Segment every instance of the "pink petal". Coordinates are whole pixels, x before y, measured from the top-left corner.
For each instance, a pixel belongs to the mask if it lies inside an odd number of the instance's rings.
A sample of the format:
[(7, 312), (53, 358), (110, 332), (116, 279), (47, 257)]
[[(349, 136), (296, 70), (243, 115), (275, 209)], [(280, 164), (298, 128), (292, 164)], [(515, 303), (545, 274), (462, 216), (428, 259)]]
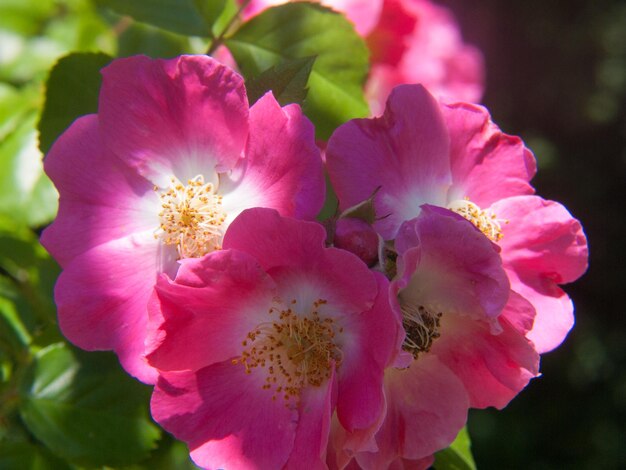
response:
[(512, 288), (532, 304), (536, 312), (532, 328), (526, 335), (534, 344), (537, 351), (542, 354), (551, 351), (561, 344), (574, 325), (574, 307), (570, 298), (553, 280), (547, 277), (532, 275), (522, 279), (518, 278), (517, 273), (511, 270), (507, 270), (511, 283)]
[(525, 335), (532, 329), (535, 320), (536, 314), (535, 308), (533, 306), (526, 298), (511, 290), (507, 306), (501, 313), (500, 318), (504, 318), (509, 323), (519, 332)]
[(587, 268), (588, 254), (587, 240), (580, 224), (563, 206), (556, 202), (544, 200), (536, 196), (528, 196), (505, 199), (495, 204), (491, 207), (499, 218), (506, 219), (507, 223), (503, 227), (504, 238), (499, 242), (502, 247), (505, 266), (510, 267), (522, 275), (531, 274), (547, 277), (560, 284), (572, 282), (582, 275)]
[(435, 460), (434, 455), (431, 455), (420, 459), (414, 460), (403, 459), (399, 458), (392, 462), (389, 467), (389, 470), (426, 470), (432, 467)]
[(232, 168), (240, 156), (248, 131), (248, 105), (242, 78), (237, 74), (209, 57), (202, 55), (153, 60), (142, 55), (115, 60), (102, 71), (103, 83), (100, 95), (99, 116), (104, 143), (119, 157), (157, 184), (168, 183), (162, 178), (174, 175), (184, 181), (199, 174), (209, 175), (215, 170), (226, 171)]
[(373, 469), (386, 468), (399, 457), (412, 460), (428, 457), (433, 453), (448, 446), (454, 439), (466, 421), (469, 404), (464, 386), (454, 374), (433, 355), (427, 354), (414, 361), (408, 369), (401, 370), (393, 368), (388, 369), (385, 376), (385, 391), (387, 398), (387, 416), (376, 438), (380, 450), (375, 453), (364, 452), (357, 454), (357, 460), (363, 469)]
[(45, 158), (44, 165), (45, 170), (60, 192), (60, 202), (57, 218), (42, 234), (41, 242), (62, 266), (68, 264), (73, 258), (97, 245), (158, 227), (158, 199), (152, 189), (152, 184), (125, 168), (117, 161), (104, 154), (100, 140), (97, 117), (93, 114), (77, 119), (67, 131), (59, 137)]
[(490, 241), (468, 221), (448, 210), (424, 204), (420, 216), (403, 224), (395, 241), (399, 256), (398, 272), (400, 276), (393, 284), (403, 300), (413, 304), (427, 306), (437, 306), (442, 313), (462, 313), (477, 318), (496, 318), (506, 303), (509, 295), (509, 282), (502, 268), (497, 246)]
[(372, 53), (372, 66), (366, 88), (369, 101), (374, 115), (383, 109), (385, 100), (392, 88), (403, 83), (419, 83), (426, 87), (432, 95), (441, 100), (479, 102), (483, 93), (485, 72), (482, 54), (478, 49), (463, 43), (461, 33), (453, 15), (449, 10), (428, 0), (386, 0), (380, 20), (374, 31), (368, 38), (368, 44)]
[(244, 208), (259, 206), (275, 208), (281, 215), (313, 220), (319, 212), (324, 202), (325, 192), (322, 163), (319, 151), (315, 144), (314, 128), (297, 105), (291, 105), (281, 108), (270, 92), (257, 101), (250, 111), (250, 132), (245, 152), (246, 158), (242, 159), (231, 174), (222, 175), (220, 181), (220, 192), (224, 197), (224, 208), (232, 221)]
[(272, 400), (272, 393), (261, 389), (262, 384), (255, 374), (246, 374), (241, 367), (227, 361), (209, 366), (194, 373), (189, 371), (163, 373), (155, 387), (151, 403), (152, 417), (176, 437), (188, 443), (195, 463), (205, 468), (235, 468), (240, 469), (281, 468), (285, 465), (292, 448), (298, 421), (296, 412), (290, 409), (280, 400)]
[(337, 407), (337, 414), (342, 426), (349, 432), (369, 428), (376, 423), (384, 408), (383, 387), (384, 370), (395, 354), (401, 340), (400, 336), (403, 332), (400, 321), (391, 310), (389, 302), (389, 288), (387, 279), (381, 274), (377, 273), (378, 293), (375, 303), (371, 310), (352, 316), (344, 325), (344, 330), (349, 330), (354, 339), (343, 348), (343, 362), (338, 371), (339, 385), (339, 395)]
[(151, 232), (139, 234), (102, 244), (75, 257), (62, 271), (55, 288), (55, 300), (57, 305), (59, 324), (62, 332), (71, 342), (84, 349), (91, 350), (115, 350), (123, 366), (130, 374), (147, 383), (153, 383), (156, 378), (155, 371), (147, 364), (143, 355), (147, 324), (147, 304), (159, 270), (158, 245)]
[(558, 346), (563, 340), (574, 323), (572, 304), (568, 296), (556, 285), (574, 281), (586, 271), (588, 259), (588, 249), (585, 235), (579, 222), (571, 216), (565, 208), (556, 202), (544, 200), (535, 196), (522, 196), (504, 199), (491, 207), (499, 218), (505, 219), (509, 222), (502, 227), (504, 236), (501, 241), (503, 261), (511, 279), (513, 289), (525, 297), (532, 303), (536, 311), (535, 325), (528, 336), (535, 344), (539, 352), (547, 352)]
[(256, 208), (246, 210), (230, 225), (223, 242), (223, 248), (240, 250), (252, 255), (277, 283), (282, 280), (282, 284), (293, 290), (284, 294), (291, 295), (299, 289), (311, 290), (311, 295), (319, 295), (333, 305), (342, 306), (344, 314), (361, 312), (370, 308), (376, 295), (376, 281), (366, 265), (354, 255), (343, 250), (324, 247), (326, 234), (321, 224), (282, 217), (275, 210)]
[(417, 18), (417, 26), (411, 36), (405, 40), (408, 44), (408, 48), (399, 67), (402, 74), (404, 83), (422, 83), (433, 95), (442, 100), (478, 102), (482, 96), (484, 87), (484, 67), (482, 55), (478, 49), (463, 43), (459, 27), (451, 11), (432, 1), (417, 0), (399, 0), (407, 15)]
[(524, 145), (520, 138), (502, 133), (498, 127), (491, 122), (488, 111), (480, 106), (461, 103), (441, 107), (450, 133), (451, 143), (450, 155), (454, 186), (451, 190), (450, 199), (461, 199), (468, 196), (476, 205), (485, 208), (505, 197), (535, 193), (529, 182), (536, 172), (536, 164), (533, 155)]
[(334, 373), (325, 385), (317, 388), (309, 387), (302, 390), (301, 399), (299, 406), (299, 417), (293, 449), (285, 469), (300, 469), (323, 470), (327, 468), (325, 462), (330, 425), (336, 392), (334, 388), (335, 378)]
[[(441, 320), (441, 337), (434, 341), (431, 351), (435, 355), (462, 380), (470, 399), (470, 406), (477, 408), (484, 408), (490, 406), (502, 408), (524, 388), (532, 378), (538, 375), (539, 357), (532, 344), (504, 318), (499, 319), (502, 330), (499, 334), (493, 334), (493, 328), (488, 323), (473, 320), (466, 316), (448, 316), (444, 315)], [(505, 306), (505, 310), (517, 307), (516, 302)]]
[(183, 260), (174, 282), (164, 277), (160, 278), (156, 288), (156, 295), (150, 304), (151, 332), (147, 344), (147, 356), (150, 363), (161, 370), (197, 370), (211, 364), (239, 356), (241, 352), (241, 344), (249, 332), (255, 330), (258, 324), (265, 320), (264, 316), (271, 306), (274, 283), (259, 267), (258, 263), (248, 255), (231, 249), (212, 253), (202, 258), (192, 258)]
[(401, 223), (418, 215), (423, 202), (445, 206), (445, 191), (451, 182), (450, 168), (448, 160), (449, 144), (448, 133), (438, 104), (424, 88), (419, 86), (398, 86), (390, 95), (385, 113), (381, 118), (353, 120), (339, 127), (330, 138), (326, 155), (329, 174), (340, 202), (341, 209), (347, 209), (367, 199), (380, 187), (374, 201), (377, 217), (385, 217), (374, 225), (385, 240), (394, 238)]
[(384, 2), (384, 0), (322, 0), (321, 3), (338, 11), (345, 13), (347, 17), (355, 26), (357, 33), (363, 37), (367, 36), (375, 27), (379, 19)]

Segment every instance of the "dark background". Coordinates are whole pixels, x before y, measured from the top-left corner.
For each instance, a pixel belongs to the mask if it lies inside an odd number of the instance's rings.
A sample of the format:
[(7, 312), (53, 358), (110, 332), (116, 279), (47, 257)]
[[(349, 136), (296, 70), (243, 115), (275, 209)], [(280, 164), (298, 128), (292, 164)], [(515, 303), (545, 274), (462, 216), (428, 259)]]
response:
[(485, 55), (487, 70), (487, 90), (483, 102), (491, 112), (493, 119), (506, 133), (521, 135), (538, 159), (539, 171), (533, 182), (540, 196), (561, 201), (584, 226), (590, 246), (590, 267), (584, 277), (565, 289), (573, 299), (576, 310), (576, 325), (562, 346), (542, 357), (542, 377), (537, 378), (504, 410), (477, 410), (471, 412), (469, 428), (473, 441), (473, 450), (479, 469), (626, 469), (626, 321), (625, 317), (626, 267), (626, 2), (617, 0), (578, 1), (530, 0), (523, 2), (495, 0), (438, 0), (453, 9), (461, 25), (465, 39), (479, 47)]

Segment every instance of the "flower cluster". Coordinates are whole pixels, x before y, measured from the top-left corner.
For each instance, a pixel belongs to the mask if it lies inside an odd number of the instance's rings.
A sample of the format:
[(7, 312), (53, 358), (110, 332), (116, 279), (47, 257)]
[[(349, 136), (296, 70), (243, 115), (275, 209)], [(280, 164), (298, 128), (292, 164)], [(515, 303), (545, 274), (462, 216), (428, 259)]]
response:
[(396, 86), (381, 117), (351, 121), (338, 128), (328, 142), (325, 165), (340, 205), (336, 216), (322, 223), (315, 221), (325, 199), (324, 164), (315, 143), (314, 129), (297, 105), (280, 106), (270, 92), (249, 107), (242, 77), (207, 56), (184, 56), (164, 61), (135, 57), (117, 60), (104, 69), (98, 114), (81, 117), (58, 139), (45, 160), (45, 169), (61, 193), (58, 218), (42, 235), (42, 242), (63, 267), (55, 292), (61, 330), (72, 342), (87, 350), (114, 350), (128, 373), (155, 387), (150, 405), (154, 419), (189, 446), (193, 460), (204, 468), (426, 468), (435, 452), (449, 445), (466, 422), (468, 408), (503, 407), (538, 373), (539, 354), (558, 346), (573, 324), (572, 304), (558, 285), (575, 280), (586, 268), (586, 241), (579, 223), (559, 204), (534, 195), (529, 182), (535, 171), (534, 157), (519, 139), (502, 133), (482, 106), (441, 103), (420, 85)]

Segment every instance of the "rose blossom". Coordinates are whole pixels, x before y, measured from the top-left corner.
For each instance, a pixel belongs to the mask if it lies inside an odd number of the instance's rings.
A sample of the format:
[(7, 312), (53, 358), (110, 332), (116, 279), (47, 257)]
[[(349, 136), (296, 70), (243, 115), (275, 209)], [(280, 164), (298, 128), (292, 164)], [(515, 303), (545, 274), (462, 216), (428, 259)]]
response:
[(557, 285), (573, 281), (585, 271), (587, 262), (587, 244), (581, 225), (560, 204), (535, 196), (529, 181), (535, 173), (535, 159), (519, 138), (504, 134), (492, 123), (486, 110), (479, 106), (460, 103), (449, 105), (438, 103), (422, 86), (398, 86), (389, 98), (385, 112), (380, 118), (353, 120), (338, 128), (330, 139), (327, 151), (328, 170), (343, 210), (368, 199), (373, 191), (380, 188), (374, 200), (376, 212), (380, 219), (373, 225), (386, 241), (395, 239), (401, 224), (420, 215), (422, 204), (430, 204), (452, 210), (467, 219), (501, 248), (501, 257), (513, 291), (525, 297), (537, 311), (534, 323), (519, 319), (519, 328), (526, 331), (540, 353), (549, 351), (561, 343), (573, 325), (573, 305), (566, 294)]
[(510, 292), (508, 279), (502, 267), (499, 248), (464, 218), (447, 209), (424, 205), (419, 216), (402, 224), (395, 240), (398, 272), (390, 287), (392, 307), (402, 322), (406, 333), (400, 354), (385, 372), (386, 414), (373, 442), (362, 443), (367, 434), (334, 429), (333, 448), (342, 450), (337, 453), (337, 466), (341, 468), (352, 455), (361, 467), (368, 469), (388, 468), (396, 461), (412, 461), (412, 466), (421, 467), (416, 461), (422, 461), (427, 469), (430, 455), (450, 444), (466, 421), (468, 407), (505, 406), (538, 372), (538, 356), (532, 344), (508, 319), (534, 314), (532, 307), (520, 297)]
[(189, 444), (194, 462), (206, 468), (323, 468), (332, 414), (335, 409), (341, 426), (350, 432), (363, 432), (379, 420), (383, 410), (383, 369), (395, 353), (400, 339), (398, 318), (390, 310), (388, 281), (381, 274), (370, 271), (354, 254), (335, 248), (325, 248), (326, 231), (319, 224), (281, 217), (271, 209), (248, 209), (231, 224), (223, 242), (224, 250), (202, 258), (182, 260), (175, 280), (161, 275), (149, 306), (153, 333), (148, 342), (150, 363), (160, 370), (151, 405), (153, 417), (166, 429)]
[(87, 350), (114, 349), (127, 372), (149, 383), (157, 377), (143, 357), (147, 313), (146, 305), (158, 274), (165, 271), (174, 277), (180, 259), (198, 257), (220, 248), (227, 226), (245, 207), (264, 206), (278, 209), (281, 214), (307, 219), (314, 218), (321, 207), (324, 195), (321, 160), (315, 145), (313, 127), (295, 104), (282, 108), (269, 93), (249, 109), (242, 77), (207, 56), (184, 56), (169, 60), (155, 60), (139, 56), (116, 60), (104, 69), (97, 114), (80, 117), (57, 141), (45, 159), (44, 168), (60, 192), (59, 213), (54, 223), (43, 233), (42, 242), (64, 269), (54, 290), (61, 330), (73, 343)]

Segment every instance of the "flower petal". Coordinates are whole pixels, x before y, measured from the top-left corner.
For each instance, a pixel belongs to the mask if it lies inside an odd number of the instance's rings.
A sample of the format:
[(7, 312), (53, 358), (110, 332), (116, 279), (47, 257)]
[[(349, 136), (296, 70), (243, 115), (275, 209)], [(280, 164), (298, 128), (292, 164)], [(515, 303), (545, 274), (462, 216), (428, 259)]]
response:
[(400, 300), (410, 304), (433, 308), (442, 313), (460, 313), (469, 315), (475, 318), (496, 318), (506, 303), (509, 295), (509, 282), (502, 268), (497, 246), (466, 220), (451, 211), (433, 206), (424, 205), (420, 216), (403, 224), (396, 240), (396, 245), (400, 261), (398, 265), (399, 279), (393, 283), (399, 291)]
[(152, 184), (127, 169), (119, 162), (104, 153), (101, 144), (97, 116), (88, 115), (78, 119), (57, 140), (44, 160), (44, 169), (60, 192), (59, 211), (56, 219), (42, 234), (41, 242), (63, 267), (78, 255), (100, 244), (158, 227), (158, 199), (152, 190)]
[(115, 60), (102, 71), (103, 81), (99, 104), (99, 116), (104, 143), (119, 157), (138, 170), (141, 174), (160, 186), (168, 183), (168, 177), (174, 175), (184, 182), (198, 174), (212, 175), (214, 171), (226, 171), (233, 167), (242, 152), (248, 132), (248, 105), (242, 77), (213, 59), (202, 55), (153, 60), (142, 55)]
[(297, 412), (290, 409), (280, 400), (272, 400), (272, 394), (261, 388), (262, 384), (254, 374), (246, 374), (242, 368), (227, 361), (211, 365), (196, 372), (187, 371), (162, 373), (155, 387), (151, 402), (152, 417), (176, 437), (188, 443), (193, 461), (205, 468), (233, 468), (240, 469), (281, 468), (285, 465), (293, 445), (297, 423)]
[[(376, 295), (376, 280), (365, 264), (356, 256), (346, 251), (333, 248), (325, 248), (326, 233), (321, 224), (282, 217), (276, 211), (269, 209), (256, 208), (244, 211), (229, 227), (224, 239), (223, 248), (228, 249), (236, 249), (252, 255), (277, 283), (282, 280), (281, 285), (288, 287), (284, 294), (293, 298), (321, 297), (334, 306), (341, 306), (344, 314), (359, 313), (370, 308)], [(310, 291), (310, 294), (296, 295), (300, 291)]]
[(524, 145), (521, 138), (505, 134), (491, 121), (488, 111), (481, 106), (463, 103), (442, 106), (442, 111), (451, 137), (450, 159), (454, 183), (449, 199), (453, 200), (468, 197), (477, 205), (484, 208), (505, 197), (529, 194), (533, 194), (534, 190), (529, 183), (536, 171), (536, 163), (533, 155)]
[(229, 217), (229, 221), (235, 218), (243, 209), (256, 206), (274, 208), (282, 215), (305, 219), (314, 219), (319, 212), (324, 202), (325, 192), (322, 163), (319, 151), (315, 144), (314, 128), (297, 105), (290, 105), (282, 108), (270, 92), (258, 100), (250, 110), (250, 132), (245, 152), (246, 158), (241, 160), (233, 172), (220, 176), (220, 192), (224, 197), (223, 206)]
[(385, 217), (376, 222), (375, 226), (384, 239), (393, 239), (401, 223), (418, 215), (422, 204), (427, 203), (445, 206), (445, 192), (451, 181), (451, 177), (448, 157), (449, 147), (449, 137), (438, 103), (422, 86), (398, 86), (390, 95), (384, 115), (380, 118), (352, 120), (338, 128), (330, 138), (326, 155), (329, 174), (343, 211), (367, 199), (380, 187), (374, 200), (377, 217)]
[(497, 215), (509, 221), (503, 227), (504, 236), (501, 241), (503, 262), (511, 280), (512, 289), (524, 296), (532, 303), (536, 311), (536, 316), (533, 328), (528, 337), (533, 340), (539, 352), (546, 352), (558, 347), (574, 324), (573, 307), (569, 298), (557, 285), (574, 281), (584, 273), (587, 267), (588, 257), (587, 240), (580, 224), (563, 206), (556, 202), (544, 200), (536, 196), (520, 196), (501, 200), (492, 206)]
[[(502, 408), (524, 388), (532, 378), (538, 376), (539, 356), (532, 344), (504, 318), (500, 319), (501, 332), (494, 334), (492, 326), (485, 322), (476, 321), (466, 316), (444, 316), (441, 320), (441, 337), (434, 342), (431, 351), (435, 355), (462, 380), (470, 398), (470, 406), (477, 408), (484, 408), (490, 406)], [(505, 311), (516, 307), (518, 303), (511, 303), (505, 307)]]
[(153, 383), (157, 374), (146, 362), (143, 354), (147, 323), (147, 304), (159, 270), (158, 244), (150, 231), (139, 234), (102, 244), (75, 257), (63, 270), (55, 287), (55, 299), (58, 311), (59, 326), (64, 335), (73, 343), (86, 350), (115, 350), (124, 368), (132, 375), (147, 383)]
[(384, 407), (383, 388), (384, 369), (389, 363), (399, 347), (399, 336), (403, 334), (400, 321), (390, 308), (388, 280), (381, 274), (377, 274), (378, 292), (375, 304), (369, 311), (350, 317), (343, 326), (353, 337), (352, 341), (343, 343), (343, 361), (338, 371), (339, 385), (339, 393), (337, 412), (340, 423), (349, 432), (372, 427), (377, 421)]
[(449, 445), (466, 422), (469, 404), (465, 389), (460, 380), (443, 364), (435, 356), (427, 354), (414, 361), (408, 369), (387, 369), (385, 376), (385, 392), (387, 399), (387, 416), (376, 437), (379, 449), (376, 453), (364, 452), (357, 454), (356, 459), (363, 469), (373, 469), (386, 468), (399, 457), (411, 460), (421, 459)]
[(161, 276), (156, 288), (156, 295), (149, 305), (151, 325), (151, 331), (147, 343), (147, 356), (150, 363), (161, 370), (197, 370), (214, 363), (224, 361), (240, 355), (242, 342), (250, 331), (254, 330), (258, 324), (268, 320), (264, 317), (271, 305), (273, 282), (260, 268), (257, 262), (247, 254), (231, 250), (224, 250), (199, 258), (182, 260), (175, 282)]
[(298, 408), (299, 414), (293, 450), (285, 467), (287, 469), (299, 469), (304, 468), (314, 470), (323, 470), (327, 468), (325, 463), (327, 446), (332, 413), (334, 408), (336, 389), (335, 375), (333, 373), (326, 383), (319, 387), (308, 387), (302, 390), (301, 401)]

